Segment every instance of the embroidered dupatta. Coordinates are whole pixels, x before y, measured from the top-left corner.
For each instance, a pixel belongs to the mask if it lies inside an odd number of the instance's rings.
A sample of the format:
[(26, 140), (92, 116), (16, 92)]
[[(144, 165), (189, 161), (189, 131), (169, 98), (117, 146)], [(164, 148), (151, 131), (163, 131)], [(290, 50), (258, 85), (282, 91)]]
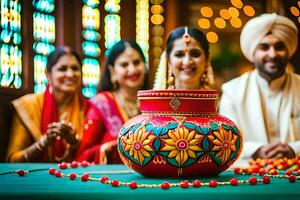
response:
[(121, 107), (116, 101), (112, 93), (108, 92), (100, 92), (91, 100), (94, 105), (94, 109), (90, 109), (86, 117), (85, 122), (85, 126), (82, 139), (79, 147), (77, 153), (76, 160), (81, 161), (86, 160), (97, 164), (118, 163), (122, 163), (118, 154), (117, 149), (117, 139), (119, 131), (127, 119), (128, 121), (128, 116)]
[[(35, 141), (39, 140), (42, 135), (45, 134), (49, 123), (60, 121), (59, 120), (58, 108), (53, 96), (49, 91), (49, 87), (48, 85), (44, 94), (28, 94), (14, 101), (13, 104), (16, 110), (16, 115), (12, 123), (12, 128), (10, 141), (8, 149), (7, 161), (14, 162), (22, 162), (24, 155), (24, 150)], [(87, 101), (77, 95), (75, 95), (72, 102), (67, 110), (71, 113), (64, 119), (68, 122), (71, 122), (77, 133), (80, 139), (82, 135), (84, 115), (91, 105)], [(66, 144), (61, 140), (50, 147), (44, 153), (40, 161), (45, 162), (52, 162), (55, 160), (53, 156), (60, 157), (64, 152)]]

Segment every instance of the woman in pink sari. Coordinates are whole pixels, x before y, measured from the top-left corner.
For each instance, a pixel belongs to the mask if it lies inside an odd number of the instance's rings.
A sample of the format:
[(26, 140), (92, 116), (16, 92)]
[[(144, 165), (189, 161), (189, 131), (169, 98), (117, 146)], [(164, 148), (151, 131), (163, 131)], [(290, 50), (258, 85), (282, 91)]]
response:
[(121, 163), (117, 150), (117, 139), (120, 128), (128, 119), (135, 116), (140, 113), (137, 98), (137, 93), (143, 86), (145, 82), (145, 74), (146, 70), (145, 63), (145, 58), (140, 47), (136, 42), (121, 40), (112, 47), (107, 58), (105, 68), (100, 80), (98, 88), (99, 93), (91, 100), (96, 106), (96, 109), (90, 110), (86, 117), (87, 123), (84, 128), (83, 136), (78, 149), (76, 158), (79, 162), (85, 160), (99, 164), (117, 163)]

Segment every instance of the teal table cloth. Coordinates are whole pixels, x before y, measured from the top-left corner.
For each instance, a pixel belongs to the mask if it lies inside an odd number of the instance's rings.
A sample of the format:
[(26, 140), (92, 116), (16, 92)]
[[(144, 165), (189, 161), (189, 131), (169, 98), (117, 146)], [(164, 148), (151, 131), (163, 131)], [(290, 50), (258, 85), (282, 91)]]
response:
[[(94, 199), (107, 199), (111, 200), (118, 199), (127, 200), (131, 199), (146, 200), (156, 200), (165, 199), (174, 200), (178, 199), (183, 200), (191, 199), (208, 200), (221, 200), (249, 199), (253, 200), (266, 199), (274, 200), (277, 199), (300, 199), (300, 179), (294, 183), (290, 183), (287, 179), (271, 178), (271, 184), (264, 184), (260, 182), (256, 185), (251, 185), (247, 183), (236, 186), (226, 185), (220, 185), (214, 188), (203, 186), (196, 188), (191, 186), (185, 189), (180, 187), (170, 187), (167, 191), (160, 188), (142, 188), (132, 189), (127, 186), (114, 187), (109, 184), (102, 184), (99, 180), (101, 177), (106, 176), (111, 180), (116, 180), (128, 183), (135, 181), (139, 184), (155, 184), (159, 185), (166, 181), (173, 183), (178, 183), (185, 179), (157, 178), (146, 178), (129, 170), (125, 165), (94, 165), (86, 167), (68, 168), (61, 171), (65, 174), (75, 173), (81, 175), (88, 172), (92, 178), (96, 178), (97, 180), (84, 182), (78, 177), (74, 180), (70, 180), (69, 177), (58, 178), (49, 174), (47, 170), (51, 167), (58, 169), (57, 164), (39, 164), (35, 163), (29, 164), (12, 164), (2, 163), (0, 166), (0, 199), (37, 199), (41, 200), (54, 199), (70, 199), (74, 200), (79, 199), (85, 200)], [(228, 181), (235, 176), (240, 180), (248, 180), (250, 175), (236, 175), (231, 171), (226, 171), (215, 177), (202, 177), (196, 178), (204, 183), (214, 179), (220, 182)], [(5, 173), (17, 169), (29, 170), (33, 170), (21, 177), (16, 173)], [(191, 182), (196, 179), (187, 179)]]

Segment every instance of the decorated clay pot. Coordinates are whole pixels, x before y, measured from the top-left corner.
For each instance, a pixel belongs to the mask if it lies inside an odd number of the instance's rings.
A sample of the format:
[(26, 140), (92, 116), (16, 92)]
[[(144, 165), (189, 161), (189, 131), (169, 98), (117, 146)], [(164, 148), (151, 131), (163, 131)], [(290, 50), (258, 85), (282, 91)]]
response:
[(214, 90), (147, 90), (138, 92), (142, 114), (131, 119), (123, 125), (119, 133), (118, 142), (118, 149), (122, 160), (128, 167), (144, 176), (151, 177), (185, 177), (214, 176), (227, 169), (237, 158), (241, 153), (243, 141), (242, 136), (238, 128), (232, 121), (216, 113), (217, 107), (218, 93)]

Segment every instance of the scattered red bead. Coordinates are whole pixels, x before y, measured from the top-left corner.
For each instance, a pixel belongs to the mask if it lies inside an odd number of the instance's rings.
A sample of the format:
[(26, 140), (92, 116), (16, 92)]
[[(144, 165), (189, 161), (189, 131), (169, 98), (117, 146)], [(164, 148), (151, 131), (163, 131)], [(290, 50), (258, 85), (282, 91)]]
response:
[(289, 182), (291, 183), (295, 183), (296, 179), (296, 176), (294, 175), (290, 175), (289, 178)]
[(241, 170), (240, 168), (234, 168), (234, 170), (233, 170), (235, 174), (240, 174)]
[(213, 188), (218, 186), (218, 182), (215, 180), (210, 180), (209, 183), (209, 187), (212, 187)]
[(256, 185), (257, 183), (257, 178), (255, 177), (250, 177), (249, 180), (250, 185)]
[(77, 161), (73, 161), (71, 164), (71, 168), (77, 168), (78, 166), (78, 162)]
[(234, 178), (230, 179), (230, 184), (233, 186), (237, 186), (238, 184), (238, 179), (237, 178)]
[(271, 169), (269, 172), (270, 175), (277, 175), (279, 173), (278, 170), (274, 169)]
[(24, 170), (20, 169), (18, 169), (17, 172), (19, 176), (24, 176), (25, 172)]
[(264, 175), (262, 178), (262, 182), (265, 184), (269, 184), (270, 182), (270, 177), (268, 175)]
[(112, 179), (111, 184), (113, 187), (118, 187), (119, 185), (119, 181), (117, 180), (113, 180)]
[(161, 184), (161, 188), (165, 190), (169, 189), (170, 187), (170, 183), (168, 182), (164, 182)]
[(132, 189), (137, 189), (137, 182), (133, 181), (129, 184), (129, 187)]
[(182, 181), (180, 184), (181, 188), (188, 188), (189, 186), (189, 182), (186, 180)]
[(262, 176), (266, 173), (266, 169), (264, 168), (260, 168), (258, 172), (260, 176)]
[(60, 169), (67, 169), (67, 163), (65, 162), (61, 162), (63, 163), (59, 163), (58, 166)]
[(81, 178), (81, 179), (83, 182), (87, 182), (89, 179), (89, 174), (86, 173), (82, 175)]
[(108, 181), (108, 177), (107, 176), (103, 176), (100, 180), (101, 183), (106, 183)]
[(193, 183), (193, 187), (197, 188), (201, 187), (201, 183), (202, 185), (201, 181), (197, 180), (194, 180)]
[(62, 172), (58, 170), (56, 170), (54, 174), (57, 178), (61, 178), (62, 176)]
[(82, 161), (81, 164), (82, 167), (86, 167), (90, 164), (86, 161)]
[(70, 180), (75, 180), (77, 176), (75, 173), (71, 173), (69, 176)]
[(56, 170), (54, 168), (50, 168), (49, 171), (48, 171), (50, 175), (54, 175)]
[(291, 169), (287, 169), (285, 172), (286, 175), (292, 175), (293, 174), (293, 170)]

